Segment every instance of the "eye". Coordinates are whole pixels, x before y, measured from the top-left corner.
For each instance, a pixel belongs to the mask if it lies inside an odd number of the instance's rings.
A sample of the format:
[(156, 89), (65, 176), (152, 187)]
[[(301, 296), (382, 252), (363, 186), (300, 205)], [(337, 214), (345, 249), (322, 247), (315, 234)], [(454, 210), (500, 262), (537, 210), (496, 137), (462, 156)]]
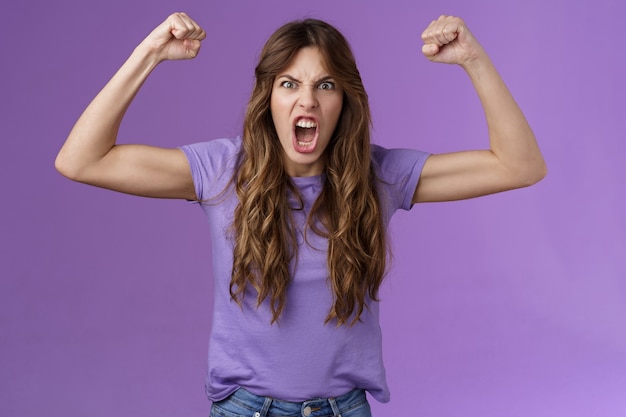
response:
[(290, 89), (296, 88), (296, 84), (292, 81), (288, 81), (288, 80), (286, 81), (282, 81), (280, 85), (285, 88)]
[(318, 89), (323, 90), (334, 90), (335, 88), (335, 83), (330, 81), (324, 81), (318, 85)]

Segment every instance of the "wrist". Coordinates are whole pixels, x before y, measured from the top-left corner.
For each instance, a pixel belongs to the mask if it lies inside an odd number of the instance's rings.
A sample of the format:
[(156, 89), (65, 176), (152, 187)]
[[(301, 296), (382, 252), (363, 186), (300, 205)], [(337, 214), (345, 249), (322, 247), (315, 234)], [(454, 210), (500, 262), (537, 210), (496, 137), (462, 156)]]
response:
[(162, 48), (157, 47), (152, 44), (146, 39), (136, 46), (132, 54), (133, 57), (139, 61), (149, 66), (151, 69), (155, 67), (160, 63), (166, 59), (162, 55)]
[(490, 69), (493, 66), (491, 61), (487, 54), (482, 50), (475, 55), (469, 58), (463, 62), (460, 66), (467, 72), (470, 77), (478, 76), (485, 71)]

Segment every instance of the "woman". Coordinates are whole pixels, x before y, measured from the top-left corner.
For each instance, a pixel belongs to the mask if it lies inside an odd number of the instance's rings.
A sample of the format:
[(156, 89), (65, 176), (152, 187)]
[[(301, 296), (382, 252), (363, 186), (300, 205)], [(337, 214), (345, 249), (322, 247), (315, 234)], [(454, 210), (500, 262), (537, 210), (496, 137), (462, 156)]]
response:
[(56, 159), (57, 170), (73, 180), (136, 195), (199, 201), (211, 224), (214, 256), (215, 297), (206, 392), (213, 402), (212, 415), (300, 416), (340, 415), (357, 417), (371, 415), (364, 391), (383, 402), (390, 400), (382, 362), (377, 295), (386, 267), (386, 226), (397, 208), (409, 210), (413, 203), (464, 199), (530, 185), (542, 178), (547, 170), (529, 125), (486, 54), (460, 18), (441, 16), (423, 32), (423, 54), (432, 61), (460, 65), (469, 75), (484, 107), (489, 129), (489, 150), (433, 155), (411, 150), (389, 150), (369, 144), (370, 113), (366, 94), (347, 41), (334, 27), (317, 20), (287, 23), (269, 38), (262, 52), (241, 138), (225, 139), (168, 149), (139, 145), (116, 145), (116, 136), (125, 111), (147, 76), (162, 61), (196, 57), (206, 33), (183, 12), (171, 15), (144, 40), (80, 117)]

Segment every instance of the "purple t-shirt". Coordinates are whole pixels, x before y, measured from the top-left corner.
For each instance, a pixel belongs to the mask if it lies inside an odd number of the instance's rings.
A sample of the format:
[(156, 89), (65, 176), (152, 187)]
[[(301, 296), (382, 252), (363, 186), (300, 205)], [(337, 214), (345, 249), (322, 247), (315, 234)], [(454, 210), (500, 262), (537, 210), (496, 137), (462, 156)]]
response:
[[(233, 244), (230, 228), (238, 200), (230, 185), (241, 144), (241, 138), (216, 140), (180, 147), (188, 158), (197, 194), (201, 200), (212, 200), (200, 205), (209, 222), (213, 246), (214, 308), (210, 339), (206, 390), (210, 401), (220, 401), (242, 386), (254, 394), (290, 401), (303, 401), (314, 398), (337, 397), (356, 388), (366, 389), (379, 402), (390, 401), (382, 358), (382, 345), (378, 303), (367, 300), (369, 308), (363, 310), (361, 321), (350, 327), (324, 323), (333, 302), (332, 291), (328, 284), (327, 241), (314, 233), (307, 233), (307, 244), (298, 233), (298, 264), (287, 291), (286, 304), (278, 323), (270, 324), (272, 316), (267, 301), (257, 308), (255, 289), (248, 288), (242, 309), (231, 299), (229, 291), (232, 264)], [(418, 151), (402, 149), (389, 150), (378, 146), (372, 146), (372, 157), (382, 182), (380, 196), (386, 225), (397, 208), (408, 210), (424, 163), (429, 154)], [(309, 210), (322, 189), (322, 176), (292, 178), (304, 200), (305, 208), (293, 213), (299, 230), (303, 230)]]

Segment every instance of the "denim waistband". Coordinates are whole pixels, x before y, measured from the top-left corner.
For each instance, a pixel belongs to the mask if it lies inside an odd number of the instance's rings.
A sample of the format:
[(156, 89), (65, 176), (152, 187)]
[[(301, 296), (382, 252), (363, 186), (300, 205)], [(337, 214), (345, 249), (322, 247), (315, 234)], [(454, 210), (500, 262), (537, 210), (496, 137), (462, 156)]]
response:
[(227, 398), (214, 404), (214, 412), (211, 416), (232, 415), (241, 415), (253, 417), (270, 417), (277, 416), (294, 417), (298, 416), (307, 417), (323, 417), (330, 416), (339, 417), (357, 408), (365, 405), (369, 414), (369, 407), (366, 396), (365, 391), (361, 389), (356, 389), (338, 397), (332, 398), (318, 398), (300, 402), (291, 402), (255, 395), (244, 389), (240, 388)]

